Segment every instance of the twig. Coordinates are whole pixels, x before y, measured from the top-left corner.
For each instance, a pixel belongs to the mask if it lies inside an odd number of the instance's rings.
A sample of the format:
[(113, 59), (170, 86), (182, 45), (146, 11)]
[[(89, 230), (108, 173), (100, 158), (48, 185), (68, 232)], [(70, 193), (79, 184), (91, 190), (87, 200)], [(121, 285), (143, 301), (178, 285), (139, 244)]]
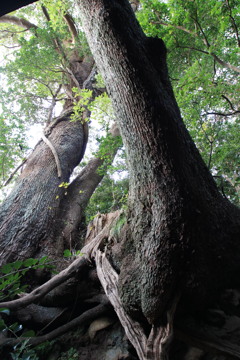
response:
[(240, 39), (237, 25), (234, 18), (232, 14), (232, 10), (229, 4), (229, 0), (226, 0), (226, 3), (229, 10), (229, 16), (233, 24), (233, 27), (235, 31), (238, 45), (239, 48), (240, 46)]
[[(213, 57), (216, 62), (217, 62), (224, 67), (232, 70), (236, 72), (240, 73), (240, 68), (230, 64), (226, 62), (219, 58), (216, 54), (212, 52), (206, 51), (192, 47), (184, 46), (180, 46), (178, 47), (184, 48), (188, 48), (192, 50), (198, 51), (204, 53)], [(192, 35), (196, 37), (198, 36), (197, 34), (181, 26), (166, 23), (160, 20), (159, 23), (166, 26), (171, 26), (175, 28), (179, 29)], [(200, 30), (204, 37), (202, 40), (205, 45), (206, 45), (208, 49), (210, 46), (205, 34), (199, 23), (198, 24)]]
[(221, 95), (223, 99), (224, 98), (229, 104), (232, 110), (235, 111), (235, 109), (231, 101), (226, 95), (223, 94)]
[(24, 159), (20, 164), (20, 166), (19, 164), (15, 170), (14, 170), (10, 176), (6, 181), (3, 186), (6, 186), (10, 183), (14, 176), (21, 167), (26, 163), (27, 159)]

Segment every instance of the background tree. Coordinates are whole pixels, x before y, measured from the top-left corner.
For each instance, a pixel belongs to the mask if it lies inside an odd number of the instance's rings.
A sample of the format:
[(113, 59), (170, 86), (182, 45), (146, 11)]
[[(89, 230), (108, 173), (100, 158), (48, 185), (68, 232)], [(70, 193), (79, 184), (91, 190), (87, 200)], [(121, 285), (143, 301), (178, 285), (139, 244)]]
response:
[[(1, 219), (1, 243), (2, 253), (1, 262), (12, 261), (18, 257), (28, 257), (45, 255), (61, 256), (65, 247), (73, 247), (75, 242), (73, 232), (77, 232), (82, 217), (82, 213), (92, 193), (103, 177), (104, 171), (98, 177), (97, 170), (104, 164), (104, 155), (100, 154), (97, 162), (84, 170), (84, 182), (81, 175), (68, 187), (70, 176), (74, 168), (78, 165), (84, 154), (88, 137), (88, 117), (90, 113), (86, 106), (102, 92), (92, 88), (92, 83), (95, 77), (92, 73), (93, 61), (89, 53), (83, 36), (77, 36), (78, 31), (71, 16), (66, 13), (68, 7), (67, 3), (63, 3), (60, 9), (61, 21), (56, 15), (56, 10), (51, 4), (49, 13), (44, 5), (36, 9), (41, 27), (21, 19), (21, 9), (18, 16), (5, 16), (0, 19), (7, 33), (21, 23), (25, 30), (30, 30), (30, 34), (25, 32), (16, 39), (20, 47), (16, 52), (14, 60), (8, 62), (2, 70), (6, 77), (7, 89), (1, 93), (4, 98), (12, 99), (11, 103), (3, 102), (3, 115), (11, 124), (12, 107), (17, 107), (13, 117), (20, 119), (20, 123), (27, 128), (35, 122), (45, 122), (48, 126), (41, 135), (42, 139), (24, 166), (22, 173), (14, 190), (2, 206)], [(119, 141), (111, 140), (110, 134), (111, 146), (105, 144), (105, 153), (114, 158), (117, 149), (120, 145)], [(62, 102), (64, 111), (57, 119), (52, 120), (57, 102)], [(4, 164), (2, 168), (5, 174), (7, 170), (5, 165), (13, 165), (16, 157), (13, 151), (11, 162)], [(14, 234), (21, 231), (21, 237), (13, 245)], [(104, 106), (103, 99), (100, 95), (99, 101), (91, 104), (92, 108), (96, 104)], [(64, 203), (69, 204), (76, 210), (74, 216), (70, 208), (66, 209)], [(22, 212), (24, 208), (26, 221), (22, 221)], [(105, 156), (105, 163), (112, 161)], [(43, 202), (42, 194), (46, 194), (46, 198)], [(80, 92), (86, 86), (91, 88)], [(17, 215), (16, 203), (18, 203), (18, 209), (19, 215)], [(64, 228), (68, 227), (67, 236)], [(24, 196), (18, 196), (22, 191)], [(87, 189), (85, 184), (86, 180), (88, 184)], [(11, 227), (12, 234), (8, 233)], [(48, 187), (40, 190), (42, 186)], [(29, 205), (29, 211), (25, 210)], [(18, 80), (13, 82), (14, 77)], [(109, 107), (108, 102), (105, 107)], [(20, 202), (16, 199), (21, 198)], [(18, 217), (20, 222), (16, 221)]]

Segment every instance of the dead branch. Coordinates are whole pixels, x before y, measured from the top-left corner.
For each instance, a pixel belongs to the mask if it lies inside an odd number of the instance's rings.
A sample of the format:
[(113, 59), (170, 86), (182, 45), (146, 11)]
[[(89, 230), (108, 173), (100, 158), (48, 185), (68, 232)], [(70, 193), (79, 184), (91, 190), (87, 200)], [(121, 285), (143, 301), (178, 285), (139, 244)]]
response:
[(14, 176), (21, 167), (26, 163), (27, 159), (24, 159), (16, 168), (11, 174), (4, 184), (3, 186), (6, 186), (10, 183)]

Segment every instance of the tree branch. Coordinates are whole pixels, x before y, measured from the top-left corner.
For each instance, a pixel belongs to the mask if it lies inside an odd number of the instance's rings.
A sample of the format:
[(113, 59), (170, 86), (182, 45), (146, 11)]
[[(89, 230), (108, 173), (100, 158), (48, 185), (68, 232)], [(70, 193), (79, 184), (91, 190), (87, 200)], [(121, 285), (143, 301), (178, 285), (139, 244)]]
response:
[[(188, 48), (192, 50), (198, 51), (206, 54), (212, 56), (215, 60), (217, 62), (222, 66), (226, 68), (230, 69), (236, 72), (240, 73), (240, 68), (230, 64), (219, 58), (215, 53), (204, 50), (198, 49), (194, 47), (183, 46), (179, 46), (177, 47), (184, 48)], [(196, 33), (189, 30), (181, 26), (176, 25), (167, 23), (160, 20), (159, 19), (159, 23), (166, 26), (171, 26), (177, 29), (179, 29), (192, 35), (196, 37), (198, 37), (198, 35)], [(200, 26), (200, 29), (204, 37), (204, 39), (202, 39), (204, 43), (209, 49), (210, 45), (199, 23), (198, 26)]]
[(27, 159), (24, 159), (11, 174), (10, 176), (6, 181), (3, 186), (7, 186), (11, 181), (14, 176), (21, 167), (26, 163)]
[(233, 116), (239, 113), (240, 113), (240, 110), (235, 110), (237, 111), (234, 111), (231, 113), (213, 112), (208, 112), (202, 115), (214, 115), (227, 117), (229, 116)]
[(183, 31), (187, 33), (196, 37), (198, 36), (197, 33), (194, 32), (182, 26), (168, 23), (165, 22), (160, 19), (159, 20), (155, 22), (150, 22), (153, 24), (158, 24), (166, 26), (170, 26), (176, 29), (182, 30)]
[(87, 267), (91, 264), (87, 258), (87, 253), (86, 256), (82, 256), (78, 258), (67, 268), (62, 271), (47, 282), (42, 285), (34, 290), (30, 293), (19, 299), (4, 302), (0, 303), (0, 307), (6, 307), (10, 309), (16, 309), (24, 307), (41, 299), (45, 295), (53, 289), (67, 280), (72, 277), (75, 276), (81, 272), (83, 268)]
[(49, 125), (51, 123), (52, 119), (53, 111), (56, 104), (56, 99), (62, 87), (62, 84), (60, 84), (57, 89), (55, 93), (53, 94), (52, 92), (52, 97), (51, 104), (49, 108), (49, 112), (48, 117), (46, 124)]
[(226, 0), (226, 3), (229, 10), (229, 16), (232, 22), (234, 30), (235, 30), (237, 42), (238, 43), (238, 47), (240, 47), (240, 39), (238, 29), (238, 27), (232, 14), (232, 10), (229, 3), (229, 0)]
[(67, 13), (64, 15), (64, 19), (67, 25), (72, 36), (72, 44), (75, 44), (76, 42), (79, 38), (78, 39), (78, 34), (75, 24), (71, 15)]
[(235, 111), (235, 109), (231, 101), (226, 95), (223, 94), (221, 95), (223, 99), (224, 98), (229, 104), (232, 110)]
[(209, 43), (204, 31), (202, 27), (197, 18), (191, 18), (195, 21), (196, 25), (199, 27), (201, 34), (202, 32), (203, 37), (203, 41), (207, 48), (211, 47), (210, 46), (210, 43)]
[(14, 25), (16, 25), (25, 29), (30, 29), (32, 28), (37, 29), (38, 27), (34, 24), (23, 18), (19, 18), (15, 16), (7, 15), (2, 15), (4, 16), (0, 17), (0, 23), (8, 23)]

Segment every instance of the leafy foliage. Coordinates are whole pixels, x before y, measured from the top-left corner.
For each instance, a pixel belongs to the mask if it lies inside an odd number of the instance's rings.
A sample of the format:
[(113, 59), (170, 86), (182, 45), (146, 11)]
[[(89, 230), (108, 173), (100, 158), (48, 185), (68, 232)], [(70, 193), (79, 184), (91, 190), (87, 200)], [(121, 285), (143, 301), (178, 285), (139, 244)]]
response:
[(239, 168), (239, 123), (240, 119), (239, 96), (240, 91), (238, 78), (239, 74), (239, 61), (238, 57), (240, 44), (238, 29), (240, 25), (239, 2), (233, 1), (210, 0), (203, 2), (199, 0), (170, 0), (165, 3), (155, 0), (142, 0), (138, 18), (148, 36), (159, 37), (165, 41), (168, 51), (168, 61), (169, 71), (176, 97), (186, 124), (203, 157), (216, 179), (221, 179), (225, 192), (235, 203), (239, 203), (239, 177), (236, 173), (236, 168)]
[(86, 210), (86, 219), (87, 223), (98, 213), (107, 213), (115, 210), (120, 209), (125, 206), (127, 202), (128, 186), (128, 177), (120, 180), (114, 180), (108, 175), (106, 175), (99, 186), (94, 193), (91, 198), (88, 206)]
[[(39, 269), (46, 269), (51, 271), (55, 268), (46, 256), (38, 259), (29, 258), (23, 261), (18, 260), (12, 263), (7, 263), (0, 268), (0, 301), (14, 299), (18, 295), (26, 291), (28, 287), (26, 283), (26, 279), (28, 276), (29, 271)], [(13, 347), (10, 354), (13, 360), (37, 360), (39, 359), (35, 350), (29, 346), (29, 337), (33, 337), (36, 333), (32, 330), (29, 330), (17, 322), (12, 322), (10, 317), (11, 313), (9, 309), (5, 308), (0, 308), (0, 333), (17, 338), (20, 336), (27, 339)]]
[(0, 301), (7, 299), (13, 299), (19, 294), (25, 291), (28, 287), (25, 282), (22, 285), (22, 278), (31, 270), (41, 269), (45, 269), (52, 270), (54, 265), (48, 260), (47, 256), (37, 259), (29, 258), (23, 261), (19, 260), (12, 263), (8, 263), (4, 265), (0, 268)]

